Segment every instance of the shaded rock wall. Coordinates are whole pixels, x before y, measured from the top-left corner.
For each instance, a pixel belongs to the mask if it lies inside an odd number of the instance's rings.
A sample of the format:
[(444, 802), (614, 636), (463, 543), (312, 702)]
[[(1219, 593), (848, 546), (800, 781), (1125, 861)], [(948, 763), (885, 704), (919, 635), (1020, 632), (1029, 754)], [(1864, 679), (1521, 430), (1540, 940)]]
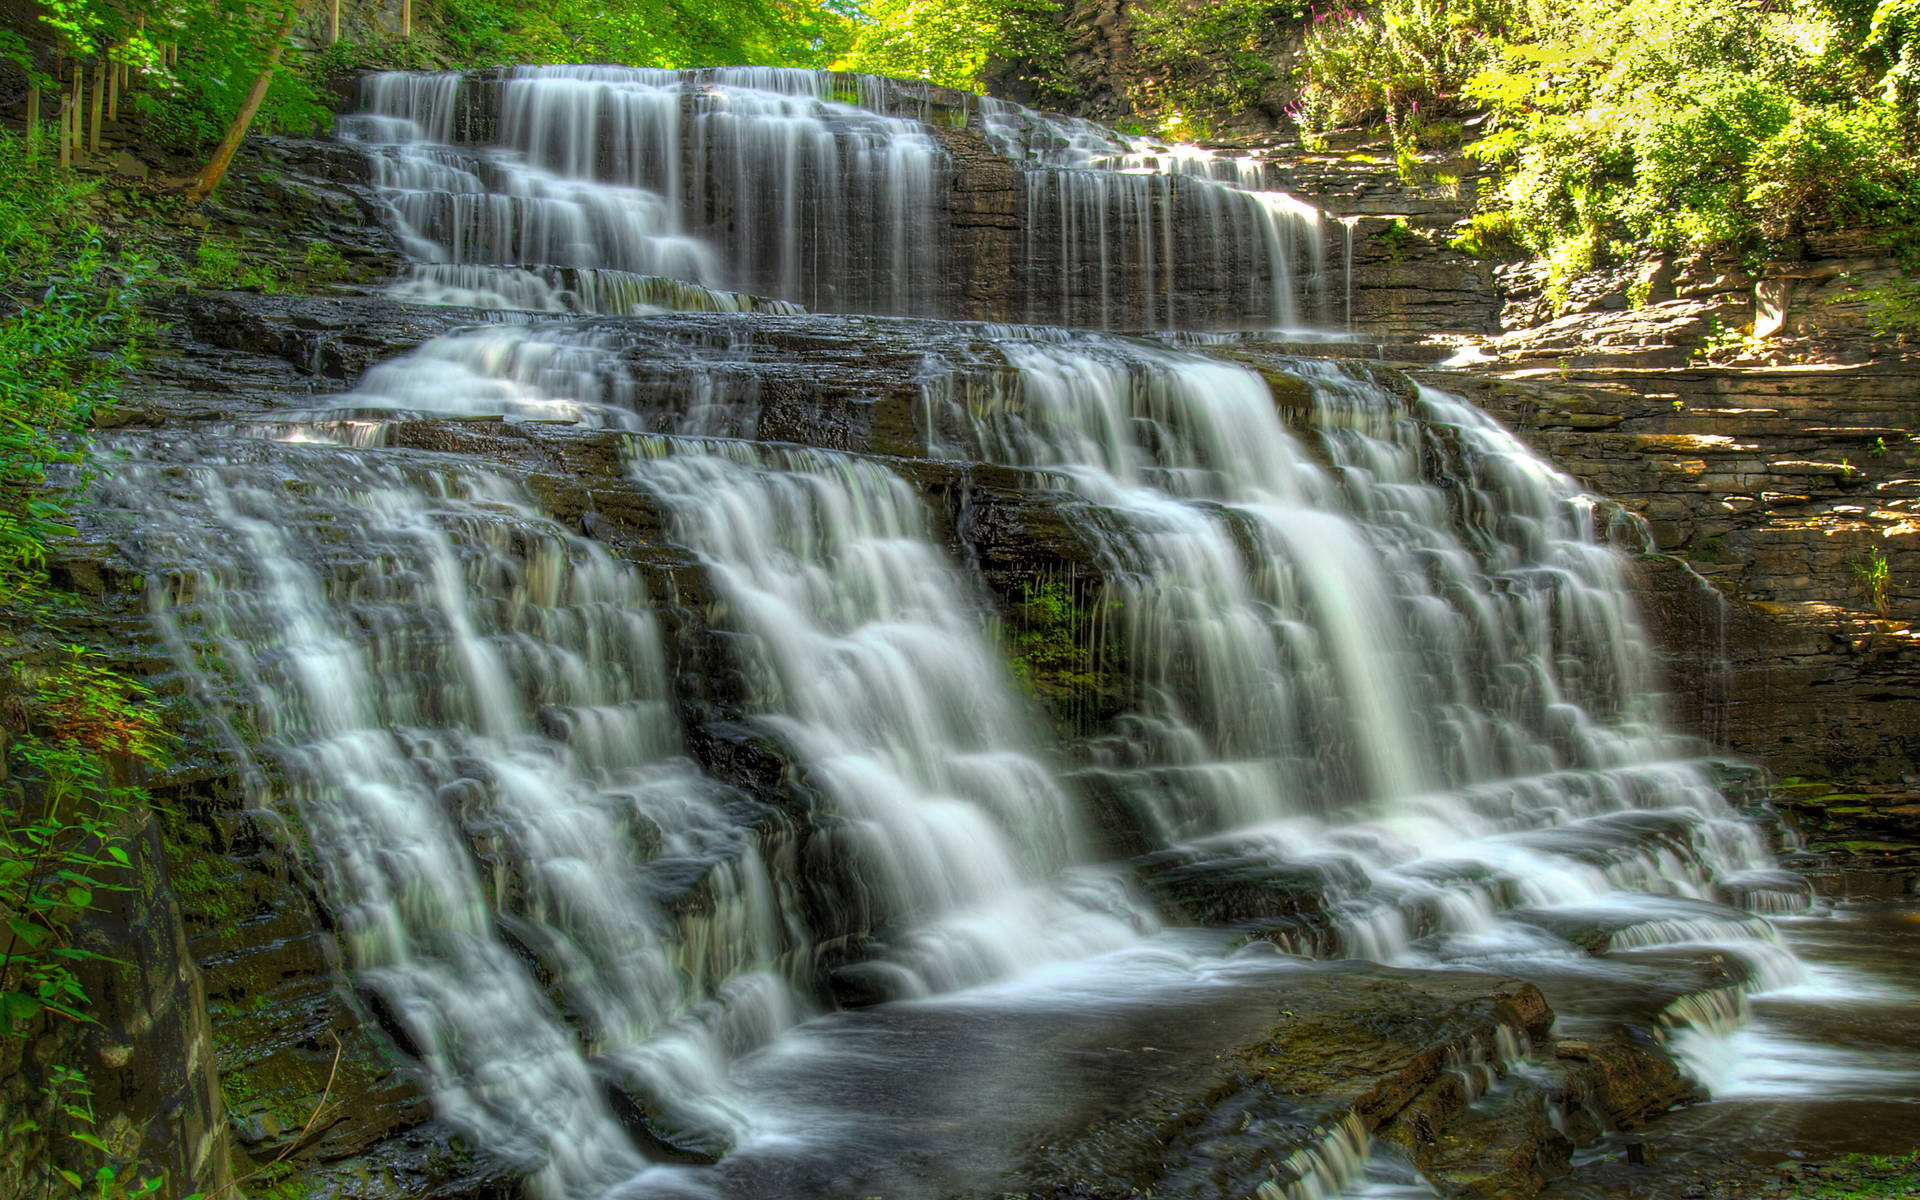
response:
[[(101, 873), (94, 910), (76, 927), (75, 946), (102, 957), (75, 966), (95, 1023), (80, 1025), (42, 1013), (24, 1035), (0, 1041), (0, 1107), (14, 1122), (0, 1150), (0, 1196), (37, 1195), (39, 1174), (48, 1165), (92, 1171), (84, 1148), (69, 1140), (74, 1132), (98, 1136), (121, 1163), (125, 1181), (164, 1179), (167, 1196), (219, 1189), (231, 1182), (227, 1123), (215, 1067), (214, 1045), (202, 983), (168, 879), (168, 860), (154, 815), (142, 811), (129, 817), (123, 844), (131, 858), (126, 868)], [(92, 1094), (62, 1088), (55, 1075), (62, 1067), (82, 1073)], [(89, 1126), (62, 1113), (67, 1103), (91, 1108), (97, 1119)]]

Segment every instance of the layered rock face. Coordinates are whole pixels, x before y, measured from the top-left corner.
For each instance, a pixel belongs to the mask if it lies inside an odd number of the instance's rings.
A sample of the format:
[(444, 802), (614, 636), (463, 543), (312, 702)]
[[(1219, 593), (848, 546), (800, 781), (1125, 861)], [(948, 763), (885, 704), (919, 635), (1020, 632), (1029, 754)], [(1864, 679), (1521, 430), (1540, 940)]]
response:
[[(238, 1172), (336, 1195), (917, 1194), (1320, 1192), (1354, 1179), (1377, 1137), (1460, 1196), (1497, 1174), (1527, 1195), (1583, 1144), (1691, 1094), (1655, 1042), (1797, 969), (1748, 910), (1794, 912), (1808, 902), (1742, 817), (1756, 779), (1668, 726), (1623, 552), (1641, 529), (1430, 378), (1230, 327), (1341, 323), (1369, 263), (1408, 259), (1269, 191), (1264, 165), (1140, 145), (998, 104), (844, 76), (558, 70), (376, 79), (350, 129), (372, 166), (326, 184), (394, 215), (397, 287), (384, 296), (183, 298), (172, 352), (129, 398), (72, 581), (136, 626), (141, 659), (193, 737), (161, 817), (188, 945), (201, 966)], [(802, 305), (1179, 330), (1153, 341), (1059, 328), (798, 312)], [(1549, 1002), (1579, 1039), (1525, 1077), (1512, 1064), (1548, 1053)], [(1360, 1023), (1368, 1032), (1312, 1070), (1298, 1053)], [(1380, 318), (1396, 337), (1438, 318), (1434, 299)], [(1545, 994), (1506, 976), (1532, 954), (1555, 963)], [(1055, 1058), (1062, 1012), (1079, 1022), (1084, 1059)], [(1167, 1065), (1141, 1029), (1188, 1029)], [(1331, 956), (1446, 970), (1320, 967)], [(1130, 1104), (1141, 1088), (1166, 1088), (1164, 1111)], [(928, 1061), (954, 1083), (927, 1097)]]

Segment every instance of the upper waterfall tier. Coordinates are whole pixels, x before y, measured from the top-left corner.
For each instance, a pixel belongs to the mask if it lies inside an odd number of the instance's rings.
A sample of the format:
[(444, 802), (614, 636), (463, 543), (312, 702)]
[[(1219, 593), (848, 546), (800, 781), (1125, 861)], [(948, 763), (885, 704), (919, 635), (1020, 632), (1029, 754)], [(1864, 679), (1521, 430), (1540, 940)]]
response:
[(363, 112), (340, 121), (340, 133), (363, 144), (415, 268), (403, 291), (430, 300), (538, 310), (631, 313), (669, 308), (836, 311), (1020, 320), (1120, 329), (1345, 327), (1345, 229), (1329, 230), (1316, 209), (1266, 189), (1258, 162), (1137, 139), (997, 101), (858, 75), (754, 67), (680, 71), (595, 67), (520, 67), (504, 73), (383, 73), (363, 82)]

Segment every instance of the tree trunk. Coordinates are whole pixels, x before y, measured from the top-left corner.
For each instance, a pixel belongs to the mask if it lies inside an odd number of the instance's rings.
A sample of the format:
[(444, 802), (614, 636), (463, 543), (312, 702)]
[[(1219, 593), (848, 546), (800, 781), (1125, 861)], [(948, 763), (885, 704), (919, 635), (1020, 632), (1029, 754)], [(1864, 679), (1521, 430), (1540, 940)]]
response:
[(119, 119), (118, 106), (124, 71), (124, 65), (110, 59), (107, 66), (108, 76), (107, 105), (107, 120), (117, 124)]
[(328, 45), (334, 44), (339, 40), (340, 32), (340, 0), (332, 0), (330, 8), (328, 31)]
[(25, 155), (30, 162), (37, 159), (40, 151), (41, 129), (41, 89), (37, 83), (30, 83), (27, 96), (25, 139)]
[(62, 93), (60, 100), (60, 108), (57, 125), (57, 162), (60, 167), (65, 168), (71, 165), (71, 145), (69, 125), (72, 102), (72, 94)]
[(265, 96), (295, 21), (297, 5), (290, 3), (268, 49), (266, 58), (243, 104), (208, 164), (186, 187), (185, 193), (190, 202), (202, 201), (219, 183), (244, 137)]
[(402, 31), (403, 37), (410, 38), (412, 29), (412, 0), (402, 0)]
[(103, 105), (106, 88), (107, 61), (104, 56), (97, 61), (94, 73), (93, 90), (89, 115), (88, 144), (90, 154), (98, 155), (100, 151), (100, 137), (103, 114)]

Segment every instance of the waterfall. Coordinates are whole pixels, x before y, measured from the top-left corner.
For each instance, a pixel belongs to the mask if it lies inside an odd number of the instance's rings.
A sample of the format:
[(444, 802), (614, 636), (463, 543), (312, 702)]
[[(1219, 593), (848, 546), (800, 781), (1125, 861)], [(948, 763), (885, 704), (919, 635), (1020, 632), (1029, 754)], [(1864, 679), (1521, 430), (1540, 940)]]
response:
[(981, 132), (998, 151), (1027, 166), (1022, 276), (1028, 285), (1027, 320), (1133, 330), (1210, 328), (1247, 323), (1290, 329), (1350, 323), (1350, 312), (1337, 313), (1326, 274), (1326, 235), (1321, 210), (1266, 186), (1266, 167), (1257, 159), (1117, 134), (1090, 122), (1038, 113), (1003, 100), (981, 99)]
[[(1140, 1012), (1226, 985), (1251, 989), (1330, 957), (1513, 973), (1543, 962), (1634, 983), (1632, 956), (1697, 945), (1728, 949), (1730, 985), (1668, 1004), (1660, 1027), (1727, 1025), (1750, 990), (1791, 984), (1799, 966), (1766, 924), (1712, 902), (1799, 911), (1722, 789), (1739, 773), (1670, 730), (1623, 563), (1644, 532), (1459, 399), (1367, 362), (1296, 359), (1248, 329), (1337, 326), (1351, 316), (1352, 229), (1271, 188), (1267, 164), (869, 76), (755, 68), (522, 67), (500, 72), (374, 74), (340, 132), (359, 146), (411, 265), (397, 298), (523, 311), (452, 332), (256, 424), (120, 431), (100, 494), (186, 691), (237, 760), (249, 808), (316, 872), (361, 999), (423, 1073), (439, 1113), (469, 1141), (509, 1160), (540, 1200), (644, 1196), (943, 1195), (1006, 1187), (1020, 1120), (1076, 1083), (1043, 1041), (1085, 1006), (1155, 1071)], [(1313, 1127), (1259, 1194), (1327, 1196), (1365, 1174), (1370, 1134), (1350, 1112)], [(976, 1093), (913, 1109), (955, 1046), (980, 1049)], [(969, 1102), (1009, 1141), (975, 1162)]]
[[(1230, 325), (1330, 327), (1344, 320), (1326, 262), (1328, 233), (1319, 210), (1264, 187), (1265, 168), (1253, 160), (1130, 139), (993, 100), (940, 112), (906, 86), (871, 76), (749, 68), (672, 71), (602, 67), (518, 67), (504, 75), (388, 72), (364, 80), (361, 113), (341, 119), (339, 131), (367, 148), (373, 181), (414, 264), (396, 294), (411, 299), (501, 308), (628, 314), (665, 310), (790, 312), (809, 309), (961, 317), (994, 288), (1036, 321), (1137, 329)], [(981, 140), (961, 146), (961, 156), (998, 152), (1018, 170), (1021, 247), (1008, 279), (974, 260), (983, 255), (962, 197), (984, 185), (957, 175), (954, 122)]]
[[(926, 128), (831, 98), (827, 73), (741, 69), (684, 72), (603, 67), (520, 67), (491, 85), (453, 74), (388, 73), (369, 77), (363, 88), (367, 113), (342, 121), (342, 132), (368, 146), (376, 186), (390, 205), (404, 245), (419, 263), (402, 295), (487, 306), (630, 313), (672, 306), (724, 311), (813, 308), (914, 312), (943, 266), (931, 221), (944, 155)], [(489, 92), (484, 118), (475, 117), (476, 89)]]
[[(1702, 892), (1712, 874), (1758, 866), (1761, 849), (1688, 756), (1693, 746), (1661, 729), (1645, 647), (1614, 550), (1596, 536), (1592, 501), (1483, 415), (1430, 388), (1405, 398), (1333, 362), (1291, 361), (1287, 402), (1314, 434), (1308, 443), (1288, 431), (1268, 383), (1253, 370), (1203, 356), (1110, 338), (997, 339), (1008, 373), (961, 366), (927, 386), (921, 419), (929, 445), (941, 454), (1039, 468), (1066, 481), (1104, 573), (1135, 705), (1115, 725), (1123, 736), (1093, 773), (1132, 808), (1177, 873), (1305, 862), (1336, 910), (1346, 951), (1391, 960), (1426, 926), (1409, 915), (1425, 906), (1463, 929), (1487, 925), (1486, 874), (1520, 877), (1538, 905), (1586, 902), (1621, 888)], [(1686, 845), (1676, 846), (1635, 811), (1685, 810)], [(1425, 860), (1451, 860), (1436, 876)]]
[(807, 941), (774, 897), (795, 890), (790, 868), (772, 870), (735, 794), (706, 778), (684, 756), (657, 627), (637, 572), (540, 515), (527, 493), (497, 476), (436, 463), (401, 464), (322, 446), (296, 446), (285, 459), (262, 452), (131, 465), (118, 471), (106, 499), (139, 520), (142, 539), (175, 566), (152, 590), (156, 621), (176, 653), (215, 712), (236, 688), (247, 708), (234, 742), (256, 754), (255, 803), (283, 811), (303, 829), (358, 975), (430, 1070), (437, 1104), (454, 1125), (525, 1166), (545, 1195), (586, 1195), (632, 1173), (641, 1161), (599, 1096), (609, 1087), (641, 1094), (660, 1130), (746, 1127), (721, 1078), (731, 1053), (760, 1043), (808, 1008), (788, 979)]
[(1032, 726), (982, 633), (982, 608), (932, 543), (911, 487), (873, 462), (819, 452), (761, 451), (741, 443), (676, 444), (656, 439), (635, 466), (639, 478), (674, 514), (675, 536), (699, 553), (728, 603), (730, 619), (749, 636), (743, 669), (757, 681), (762, 718), (793, 751), (858, 876), (859, 926), (881, 930), (898, 976), (885, 981), (903, 994), (928, 994), (1125, 943), (1143, 922), (1111, 880), (1088, 876), (1058, 883), (1052, 878), (1084, 857), (1076, 814), (1025, 732)]

